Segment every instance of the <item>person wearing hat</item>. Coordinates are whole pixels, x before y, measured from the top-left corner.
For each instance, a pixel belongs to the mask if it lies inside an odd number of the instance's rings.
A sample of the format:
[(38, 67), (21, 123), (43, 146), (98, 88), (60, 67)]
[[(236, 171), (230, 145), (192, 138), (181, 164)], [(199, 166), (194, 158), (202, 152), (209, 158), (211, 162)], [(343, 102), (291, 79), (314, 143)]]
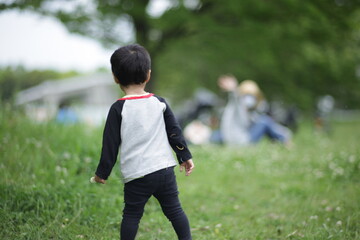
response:
[(228, 102), (223, 113), (220, 125), (220, 129), (224, 143), (234, 145), (245, 145), (257, 143), (265, 136), (269, 137), (271, 140), (286, 144), (290, 144), (291, 134), (289, 129), (277, 123), (269, 116), (265, 113), (267, 106), (264, 96), (256, 82), (249, 80), (245, 80), (239, 84), (234, 76), (228, 75), (219, 76), (218, 83), (220, 88), (229, 93)]

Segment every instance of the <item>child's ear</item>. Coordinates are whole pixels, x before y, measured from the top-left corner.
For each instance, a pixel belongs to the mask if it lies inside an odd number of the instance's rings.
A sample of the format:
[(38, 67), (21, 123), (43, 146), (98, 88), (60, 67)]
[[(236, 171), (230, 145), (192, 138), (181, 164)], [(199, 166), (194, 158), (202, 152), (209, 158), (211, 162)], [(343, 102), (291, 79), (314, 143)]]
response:
[(148, 82), (150, 80), (151, 76), (151, 68), (148, 72), (146, 81), (144, 82)]

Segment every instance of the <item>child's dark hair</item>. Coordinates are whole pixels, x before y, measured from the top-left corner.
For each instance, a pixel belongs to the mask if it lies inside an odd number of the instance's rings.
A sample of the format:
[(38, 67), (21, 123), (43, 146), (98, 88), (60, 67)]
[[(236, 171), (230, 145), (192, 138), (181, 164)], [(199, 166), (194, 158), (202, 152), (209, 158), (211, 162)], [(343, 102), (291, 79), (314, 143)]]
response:
[(151, 59), (149, 54), (145, 48), (137, 44), (133, 44), (118, 48), (112, 55), (110, 59), (112, 71), (114, 75), (122, 86), (127, 86), (133, 84), (140, 84), (146, 81), (148, 76), (148, 73), (151, 68)]

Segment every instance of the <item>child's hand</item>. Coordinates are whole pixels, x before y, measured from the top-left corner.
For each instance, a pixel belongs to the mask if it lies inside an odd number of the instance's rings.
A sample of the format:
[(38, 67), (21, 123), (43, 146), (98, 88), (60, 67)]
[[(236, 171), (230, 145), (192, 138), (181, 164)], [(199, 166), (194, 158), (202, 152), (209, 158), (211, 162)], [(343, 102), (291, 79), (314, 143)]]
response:
[(188, 161), (182, 163), (180, 166), (180, 172), (182, 172), (185, 167), (185, 175), (188, 176), (190, 175), (194, 167), (194, 163), (193, 163), (192, 159), (191, 159), (187, 160)]
[(107, 181), (95, 175), (94, 179), (96, 183), (98, 183), (105, 184), (106, 182)]

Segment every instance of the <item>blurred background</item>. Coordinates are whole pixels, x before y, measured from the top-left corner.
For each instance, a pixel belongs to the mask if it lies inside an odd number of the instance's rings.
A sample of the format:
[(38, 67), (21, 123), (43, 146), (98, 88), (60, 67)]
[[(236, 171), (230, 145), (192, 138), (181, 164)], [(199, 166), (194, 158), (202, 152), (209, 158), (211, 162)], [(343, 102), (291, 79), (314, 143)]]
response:
[[(120, 183), (120, 171), (114, 169), (106, 185), (89, 184), (89, 178), (94, 174), (101, 152), (103, 124), (111, 104), (123, 94), (113, 80), (109, 60), (114, 49), (135, 42), (147, 47), (152, 57), (152, 77), (147, 90), (166, 98), (179, 120), (192, 152), (196, 168), (191, 177), (184, 177), (176, 170), (182, 204), (190, 220), (194, 239), (203, 240), (254, 239), (360, 239), (360, 106), (360, 0), (88, 0), (0, 0), (0, 172), (0, 239), (118, 239), (123, 199)], [(138, 234), (139, 239), (176, 239), (169, 221), (160, 214), (161, 210), (155, 199), (149, 199)], [(263, 135), (272, 139), (259, 142)]]
[[(32, 117), (42, 121), (54, 118), (59, 108), (71, 105), (77, 107), (82, 120), (92, 123), (99, 123), (106, 113), (109, 106), (120, 93), (112, 83), (109, 60), (111, 53), (120, 46), (136, 42), (147, 47), (152, 57), (152, 80), (148, 90), (168, 98), (178, 111), (190, 113), (197, 111), (185, 105), (185, 101), (211, 101), (209, 95), (225, 100), (225, 95), (218, 86), (217, 79), (221, 74), (232, 74), (239, 81), (251, 79), (257, 82), (268, 101), (273, 103), (274, 108), (292, 109), (304, 115), (313, 116), (319, 107), (319, 100), (326, 96), (331, 108), (341, 110), (338, 116), (358, 117), (360, 95), (360, 0), (322, 0), (306, 1), (284, 0), (277, 1), (227, 0), (223, 1), (209, 0), (143, 0), (139, 1), (61, 0), (34, 0), (28, 1), (0, 0), (0, 102), (16, 106), (24, 106)], [(89, 105), (102, 116), (94, 120), (89, 117)], [(199, 91), (208, 93), (207, 97), (198, 97)]]

